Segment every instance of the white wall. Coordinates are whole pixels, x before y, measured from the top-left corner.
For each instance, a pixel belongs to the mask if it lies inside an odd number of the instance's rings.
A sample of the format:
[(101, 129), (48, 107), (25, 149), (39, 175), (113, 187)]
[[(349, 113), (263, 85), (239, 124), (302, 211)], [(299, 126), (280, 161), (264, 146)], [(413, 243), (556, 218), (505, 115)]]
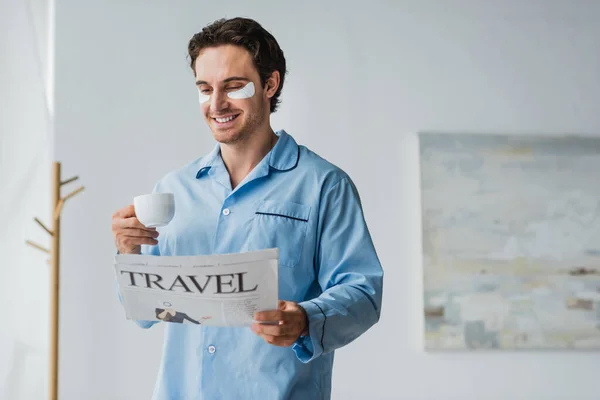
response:
[(2, 322), (0, 326), (0, 400), (40, 400), (45, 395), (48, 370), (48, 318), (49, 280), (47, 255), (25, 245), (26, 238), (49, 248), (49, 237), (32, 219), (37, 216), (50, 227), (50, 174), (48, 168), (51, 156), (49, 130), (51, 123), (47, 105), (48, 57), (50, 50), (48, 43), (50, 0), (0, 0), (0, 253), (2, 257), (0, 264), (0, 303), (2, 307)]
[(205, 24), (221, 16), (249, 16), (257, 19), (276, 35), (288, 59), (290, 72), (284, 88), (282, 109), (273, 117), (274, 128), (286, 128), (297, 140), (348, 171), (360, 189), (368, 222), (386, 272), (383, 314), (380, 324), (336, 355), (333, 399), (579, 399), (598, 399), (597, 374), (600, 358), (593, 352), (553, 352), (425, 354), (422, 349), (421, 263), (417, 143), (414, 132), (421, 130), (558, 133), (565, 132), (600, 133), (597, 105), (600, 101), (600, 23), (600, 3), (592, 1), (465, 1), (379, 1), (350, 6), (348, 1), (311, 2), (176, 2), (106, 1), (83, 4), (74, 0), (57, 0), (56, 107), (56, 154), (68, 174), (79, 174), (88, 190), (65, 209), (63, 249), (61, 399), (147, 399), (151, 394), (160, 354), (162, 335), (160, 328), (144, 331), (125, 321), (115, 293), (111, 261), (114, 251), (110, 228), (111, 212), (129, 203), (134, 195), (148, 191), (160, 175), (211, 149), (214, 143), (199, 113), (191, 74), (186, 64), (186, 41)]

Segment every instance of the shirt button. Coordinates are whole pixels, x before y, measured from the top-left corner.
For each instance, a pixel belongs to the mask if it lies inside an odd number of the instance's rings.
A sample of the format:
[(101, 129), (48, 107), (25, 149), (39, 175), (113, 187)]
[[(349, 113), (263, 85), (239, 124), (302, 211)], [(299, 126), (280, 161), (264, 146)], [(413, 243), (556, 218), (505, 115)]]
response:
[(208, 351), (210, 354), (214, 354), (216, 350), (215, 346), (214, 345), (210, 345), (209, 347), (208, 345)]
[(222, 211), (223, 215), (228, 216), (230, 214), (230, 210), (227, 208), (226, 208)]

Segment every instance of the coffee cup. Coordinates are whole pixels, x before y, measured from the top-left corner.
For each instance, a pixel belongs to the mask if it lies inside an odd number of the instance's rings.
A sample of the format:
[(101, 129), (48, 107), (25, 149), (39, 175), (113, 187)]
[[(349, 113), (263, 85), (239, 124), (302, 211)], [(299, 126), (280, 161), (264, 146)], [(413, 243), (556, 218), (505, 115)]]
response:
[(173, 219), (175, 212), (175, 203), (173, 193), (151, 193), (134, 197), (134, 207), (136, 216), (141, 223), (148, 228), (152, 228), (165, 226)]

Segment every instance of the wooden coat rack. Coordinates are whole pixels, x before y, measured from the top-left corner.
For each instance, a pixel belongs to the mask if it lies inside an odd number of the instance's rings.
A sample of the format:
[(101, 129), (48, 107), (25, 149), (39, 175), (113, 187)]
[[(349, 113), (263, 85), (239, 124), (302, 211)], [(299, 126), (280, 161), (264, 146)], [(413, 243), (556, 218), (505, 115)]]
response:
[(59, 335), (59, 307), (60, 269), (59, 265), (60, 255), (60, 218), (64, 203), (71, 198), (85, 189), (82, 186), (61, 198), (61, 187), (78, 179), (78, 175), (63, 181), (61, 179), (61, 164), (54, 161), (52, 171), (52, 225), (52, 229), (47, 228), (37, 217), (33, 220), (51, 236), (51, 249), (49, 250), (40, 245), (28, 240), (25, 242), (29, 245), (50, 255), (49, 263), (51, 268), (50, 279), (50, 354), (49, 377), (49, 400), (57, 400), (58, 396), (58, 357)]

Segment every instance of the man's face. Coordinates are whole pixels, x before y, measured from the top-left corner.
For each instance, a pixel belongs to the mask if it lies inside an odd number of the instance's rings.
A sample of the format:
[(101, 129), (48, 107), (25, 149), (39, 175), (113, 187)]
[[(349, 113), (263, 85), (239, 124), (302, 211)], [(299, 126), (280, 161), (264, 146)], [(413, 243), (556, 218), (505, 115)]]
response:
[[(216, 140), (221, 143), (228, 144), (236, 143), (245, 139), (264, 123), (267, 116), (265, 112), (268, 108), (268, 100), (260, 82), (260, 78), (249, 54), (246, 50), (240, 47), (231, 45), (224, 45), (216, 47), (204, 49), (197, 58), (195, 64), (196, 82), (199, 92), (201, 109)], [(251, 89), (254, 85), (254, 95)]]

